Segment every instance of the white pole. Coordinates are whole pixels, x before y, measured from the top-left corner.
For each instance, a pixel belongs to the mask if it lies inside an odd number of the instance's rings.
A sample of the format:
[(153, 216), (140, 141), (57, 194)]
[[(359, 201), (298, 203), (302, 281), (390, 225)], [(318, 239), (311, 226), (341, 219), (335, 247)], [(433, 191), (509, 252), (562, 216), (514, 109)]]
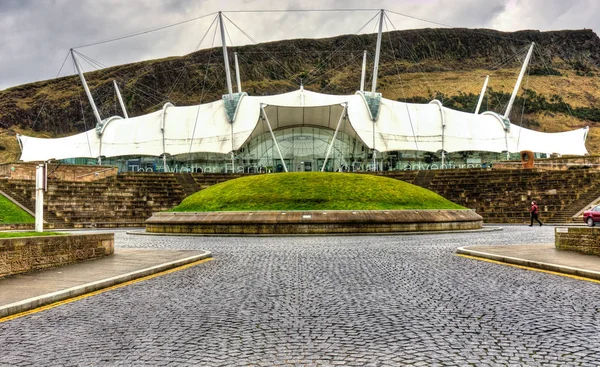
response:
[(261, 111), (265, 119), (274, 143), (279, 156), (285, 170), (285, 172), (288, 172), (288, 170), (284, 160), (277, 141), (274, 134), (269, 121), (263, 105), (261, 103)]
[(125, 118), (129, 118), (125, 107), (124, 102), (121, 95), (120, 91), (116, 82), (116, 80), (113, 80), (113, 84), (119, 101), (121, 107)]
[(222, 43), (223, 53), (226, 75), (227, 82), (228, 92), (230, 99), (232, 98), (232, 85), (230, 71), (226, 41), (225, 37), (224, 26), (222, 18), (222, 14), (219, 10), (219, 15), (220, 29)]
[(486, 75), (486, 78), (483, 85), (478, 102), (474, 114), (478, 114), (483, 100), (484, 95), (486, 91), (487, 86), (489, 79), (489, 75)]
[(85, 91), (89, 101), (98, 124), (102, 124), (102, 120), (93, 99), (85, 78), (77, 61), (75, 57), (73, 49), (71, 49), (71, 54), (75, 65), (79, 75)]
[(330, 154), (330, 153), (336, 138), (343, 118), (346, 112), (347, 106), (347, 104), (345, 104), (341, 115), (337, 125), (331, 142), (329, 145), (324, 161), (321, 171), (323, 173)]
[(44, 174), (44, 164), (39, 164), (36, 168), (36, 191), (35, 214), (35, 232), (43, 232), (43, 217), (44, 183), (45, 179)]
[(372, 124), (373, 132), (373, 147), (372, 151), (373, 161), (373, 171), (377, 171), (376, 160), (375, 140), (375, 122), (374, 120)]
[(362, 70), (361, 74), (360, 91), (363, 92), (364, 92), (365, 83), (366, 73), (366, 67), (367, 55), (367, 51), (365, 50), (363, 55)]
[(384, 13), (384, 9), (381, 9), (380, 13), (379, 28), (377, 40), (376, 52), (375, 56), (373, 76), (372, 89), (372, 94), (374, 95), (376, 91), (377, 80), (378, 72), (378, 64), (379, 62), (381, 45), (382, 31)]
[(232, 172), (233, 173), (235, 173), (235, 164), (234, 157), (235, 159), (234, 152), (234, 137), (233, 126), (233, 122), (231, 125), (231, 141), (232, 147), (231, 154)]
[(242, 90), (240, 76), (239, 68), (238, 57), (237, 52), (234, 52), (235, 67), (236, 75), (236, 81), (237, 85), (238, 93), (242, 93)]
[(512, 106), (516, 97), (517, 93), (519, 89), (525, 72), (531, 57), (535, 43), (532, 42), (531, 46), (528, 52), (522, 67), (518, 78), (506, 110), (504, 117), (506, 119), (508, 118), (512, 108)]

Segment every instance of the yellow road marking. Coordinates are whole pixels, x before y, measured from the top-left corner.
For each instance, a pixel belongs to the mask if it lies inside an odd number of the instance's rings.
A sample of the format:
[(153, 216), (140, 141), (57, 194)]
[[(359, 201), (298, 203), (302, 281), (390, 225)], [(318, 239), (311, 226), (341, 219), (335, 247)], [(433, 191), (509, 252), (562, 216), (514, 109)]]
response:
[(493, 260), (480, 257), (462, 254), (457, 254), (457, 256), (472, 259), (489, 262), (491, 263), (514, 267), (526, 270), (541, 272), (549, 274), (557, 275), (565, 277), (569, 277), (574, 279), (592, 282), (596, 283), (600, 283), (600, 280), (574, 275), (557, 272), (536, 268), (530, 267)]
[(104, 288), (78, 296), (53, 303), (30, 310), (0, 318), (0, 323), (33, 314), (83, 299), (109, 291), (120, 288), (143, 281), (182, 270), (213, 260), (212, 258), (207, 258), (164, 271), (128, 281)]

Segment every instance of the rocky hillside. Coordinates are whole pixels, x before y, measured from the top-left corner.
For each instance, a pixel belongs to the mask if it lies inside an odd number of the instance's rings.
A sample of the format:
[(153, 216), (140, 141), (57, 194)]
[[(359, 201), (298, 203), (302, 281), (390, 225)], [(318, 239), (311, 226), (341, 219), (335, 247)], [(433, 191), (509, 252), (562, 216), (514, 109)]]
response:
[[(482, 109), (503, 112), (517, 77), (521, 63), (530, 43), (536, 43), (533, 59), (510, 117), (513, 123), (542, 131), (562, 131), (588, 125), (592, 127), (587, 145), (590, 153), (600, 154), (600, 133), (596, 128), (600, 122), (600, 38), (590, 30), (540, 32), (526, 31), (507, 33), (484, 29), (422, 29), (386, 33), (383, 38), (378, 90), (387, 98), (422, 103), (438, 97), (446, 106), (467, 111), (474, 110), (485, 75), (490, 75), (488, 93)], [(359, 86), (363, 49), (368, 51), (371, 70), (375, 45), (375, 35), (343, 36), (326, 39), (300, 39), (229, 48), (231, 60), (234, 52), (238, 52), (243, 89), (252, 96), (286, 92), (297, 89), (302, 83), (306, 89), (331, 94), (355, 93)], [(130, 117), (157, 110), (167, 101), (179, 105), (204, 103), (218, 99), (227, 91), (220, 47), (197, 52), (187, 55), (118, 66), (87, 73), (86, 77), (103, 118), (121, 114), (112, 85), (113, 79), (119, 83)], [(92, 128), (95, 121), (77, 75), (23, 85), (0, 91), (0, 162), (17, 160), (19, 150), (15, 137), (16, 132), (39, 136), (62, 136)], [(368, 70), (367, 81), (372, 76)]]

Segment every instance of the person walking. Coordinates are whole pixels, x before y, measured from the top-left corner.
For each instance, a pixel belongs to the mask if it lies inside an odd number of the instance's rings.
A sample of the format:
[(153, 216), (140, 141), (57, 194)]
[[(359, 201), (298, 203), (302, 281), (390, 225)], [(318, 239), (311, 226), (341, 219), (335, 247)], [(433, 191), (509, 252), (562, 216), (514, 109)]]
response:
[(539, 208), (534, 200), (531, 204), (530, 212), (531, 220), (531, 224), (529, 225), (530, 227), (534, 225), (533, 224), (534, 218), (539, 224), (539, 226), (542, 226), (542, 222), (538, 219), (539, 209)]

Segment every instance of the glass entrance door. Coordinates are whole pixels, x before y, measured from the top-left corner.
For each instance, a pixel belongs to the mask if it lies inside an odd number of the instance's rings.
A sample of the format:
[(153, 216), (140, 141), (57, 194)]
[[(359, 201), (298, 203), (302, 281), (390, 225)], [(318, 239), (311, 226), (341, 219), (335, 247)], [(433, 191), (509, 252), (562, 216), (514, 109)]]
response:
[[(333, 170), (333, 161), (331, 158), (327, 160), (324, 171), (327, 172), (332, 172)], [(317, 167), (315, 167), (315, 171), (321, 171), (321, 169), (325, 160), (324, 158), (320, 158), (318, 159), (317, 160)]]
[[(276, 173), (285, 172), (285, 169), (280, 159), (274, 159), (273, 162), (273, 170), (272, 172)], [(285, 164), (288, 169), (288, 171), (291, 171), (292, 167), (292, 160), (290, 159), (284, 159)]]

